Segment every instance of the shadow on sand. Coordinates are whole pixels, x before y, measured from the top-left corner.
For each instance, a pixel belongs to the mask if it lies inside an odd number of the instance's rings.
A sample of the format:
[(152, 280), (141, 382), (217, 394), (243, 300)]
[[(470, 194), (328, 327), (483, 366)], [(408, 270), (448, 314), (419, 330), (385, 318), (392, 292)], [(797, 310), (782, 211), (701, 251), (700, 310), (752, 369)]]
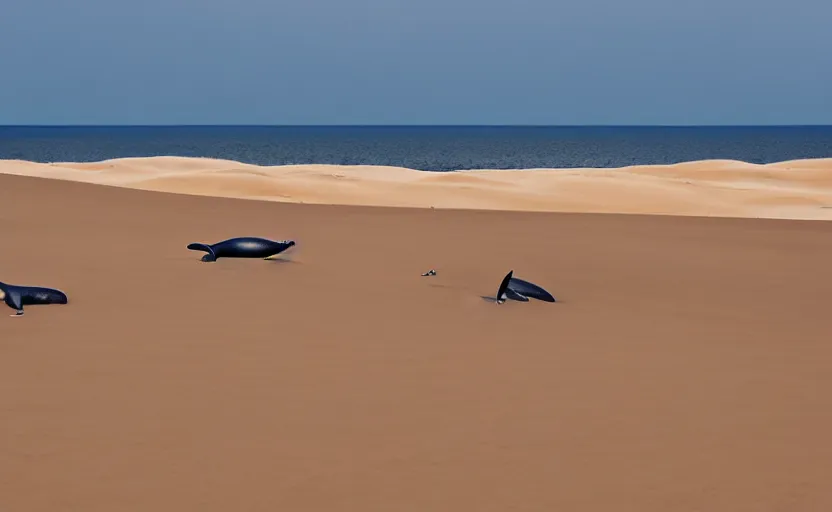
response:
[(280, 263), (284, 264), (288, 263), (297, 264), (301, 264), (301, 262), (286, 258), (275, 257), (273, 258), (266, 258), (263, 260), (268, 262), (275, 263)]

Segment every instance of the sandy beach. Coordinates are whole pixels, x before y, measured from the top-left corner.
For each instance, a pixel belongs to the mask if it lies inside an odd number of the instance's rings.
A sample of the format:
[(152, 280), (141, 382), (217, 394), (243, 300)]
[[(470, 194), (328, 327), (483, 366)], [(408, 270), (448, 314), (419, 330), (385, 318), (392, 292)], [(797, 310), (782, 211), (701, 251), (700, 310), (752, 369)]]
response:
[(0, 161), (0, 174), (34, 176), (155, 191), (297, 203), (555, 212), (615, 213), (764, 218), (832, 220), (832, 158), (790, 161), (764, 165), (728, 160), (688, 162), (674, 165), (592, 169), (483, 170), (439, 173), (392, 167), (311, 165), (265, 167), (224, 160), (176, 157), (121, 158), (91, 163), (37, 163), (22, 161)]
[[(70, 304), (28, 307), (22, 318), (0, 317), (0, 510), (14, 512), (262, 511), (693, 512), (823, 511), (832, 509), (832, 395), (830, 298), (832, 294), (832, 222), (832, 177), (832, 159), (757, 165), (728, 161), (603, 170), (477, 171), (442, 174), (390, 168), (313, 166), (267, 168), (225, 161), (163, 157), (119, 160), (85, 164), (0, 161), (0, 281), (54, 287), (67, 292)], [(298, 245), (274, 260), (232, 260), (204, 263), (186, 245), (244, 235), (296, 240)], [(509, 269), (551, 291), (559, 303), (488, 302)], [(436, 277), (419, 276), (433, 267)]]

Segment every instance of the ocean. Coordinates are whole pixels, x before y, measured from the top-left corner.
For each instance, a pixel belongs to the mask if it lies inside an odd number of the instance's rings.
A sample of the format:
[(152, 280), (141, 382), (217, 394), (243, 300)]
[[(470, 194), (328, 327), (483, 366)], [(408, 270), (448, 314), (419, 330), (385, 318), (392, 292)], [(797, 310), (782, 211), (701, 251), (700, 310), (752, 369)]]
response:
[(604, 168), (644, 164), (666, 164), (705, 159), (732, 159), (761, 164), (794, 159), (832, 157), (832, 126), (744, 127), (532, 127), (510, 126), (377, 126), (72, 126), (61, 127), (0, 126), (0, 159), (17, 159), (41, 162), (88, 162), (115, 158), (168, 155), (219, 158), (262, 165), (308, 164), (380, 165), (405, 167), (429, 171), (450, 171), (464, 169), (555, 168), (593, 167)]

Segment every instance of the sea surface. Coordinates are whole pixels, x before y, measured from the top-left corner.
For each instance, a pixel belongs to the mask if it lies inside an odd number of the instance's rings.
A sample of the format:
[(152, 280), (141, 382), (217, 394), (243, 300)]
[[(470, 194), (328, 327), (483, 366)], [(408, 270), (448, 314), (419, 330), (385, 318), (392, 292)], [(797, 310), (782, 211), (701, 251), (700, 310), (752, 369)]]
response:
[(18, 159), (42, 162), (88, 162), (117, 158), (167, 155), (220, 158), (263, 165), (304, 164), (386, 165), (433, 171), (472, 169), (614, 167), (642, 164), (665, 164), (704, 159), (733, 159), (756, 163), (768, 163), (794, 159), (832, 157), (832, 126), (748, 127), (602, 127), (342, 126), (142, 126), (109, 127), (75, 126), (60, 127), (0, 126), (0, 159)]

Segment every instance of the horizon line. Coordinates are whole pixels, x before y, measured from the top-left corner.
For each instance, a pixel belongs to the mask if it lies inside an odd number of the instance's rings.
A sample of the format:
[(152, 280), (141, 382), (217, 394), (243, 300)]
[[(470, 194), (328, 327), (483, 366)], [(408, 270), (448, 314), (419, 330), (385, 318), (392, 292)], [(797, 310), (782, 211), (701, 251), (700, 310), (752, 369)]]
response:
[(233, 127), (246, 128), (411, 128), (415, 127), (436, 128), (773, 128), (832, 127), (832, 123), (828, 124), (813, 123), (803, 124), (255, 124), (198, 124), (0, 124), (0, 128), (76, 128), (80, 127), (97, 128), (198, 128)]

